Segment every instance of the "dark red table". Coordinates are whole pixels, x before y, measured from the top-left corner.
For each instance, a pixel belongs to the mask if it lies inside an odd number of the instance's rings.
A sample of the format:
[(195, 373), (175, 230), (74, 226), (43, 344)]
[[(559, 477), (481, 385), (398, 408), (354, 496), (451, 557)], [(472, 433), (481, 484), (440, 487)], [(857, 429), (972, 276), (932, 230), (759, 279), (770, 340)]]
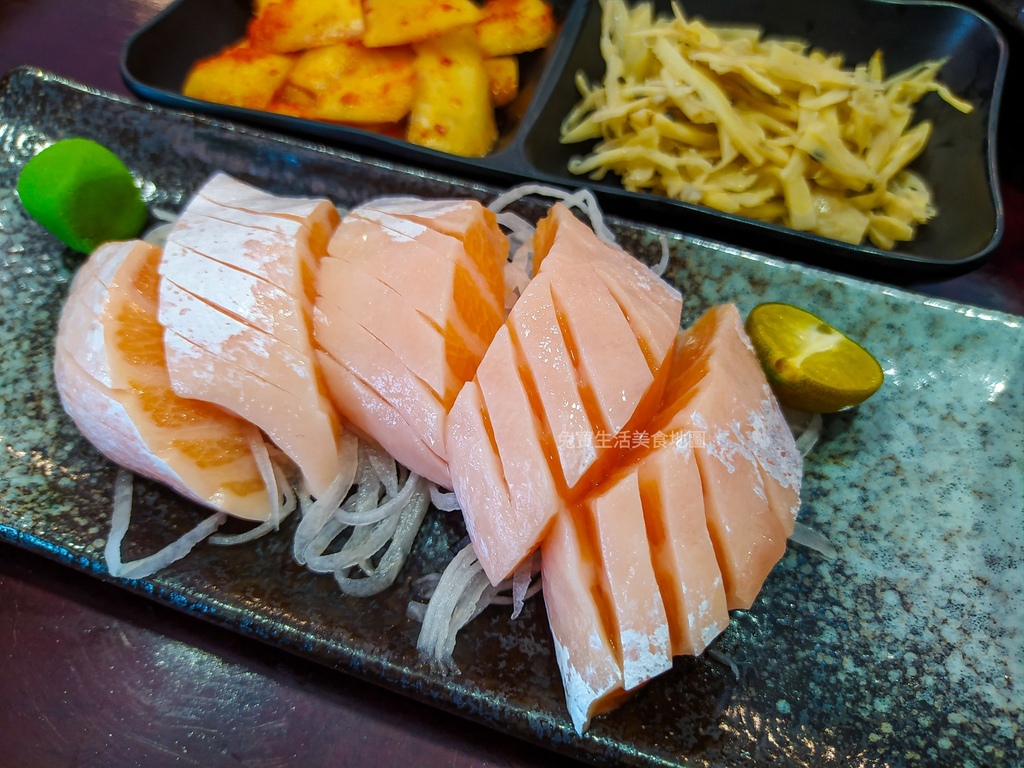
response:
[[(253, 766), (393, 766), (404, 762), (418, 767), (565, 766), (568, 761), (544, 750), (497, 734), (154, 604), (7, 545), (0, 545), (0, 766)], [(33, 65), (108, 91), (128, 95), (119, 73), (118, 56), (128, 35), (167, 4), (169, 0), (0, 0), (0, 73), (19, 64)], [(1006, 139), (1007, 152), (1003, 170), (1007, 229), (1000, 248), (982, 268), (958, 278), (914, 287), (925, 293), (1024, 315), (1024, 164)], [(1004, 103), (1004, 137), (1021, 139), (1021, 76), (1012, 70)]]

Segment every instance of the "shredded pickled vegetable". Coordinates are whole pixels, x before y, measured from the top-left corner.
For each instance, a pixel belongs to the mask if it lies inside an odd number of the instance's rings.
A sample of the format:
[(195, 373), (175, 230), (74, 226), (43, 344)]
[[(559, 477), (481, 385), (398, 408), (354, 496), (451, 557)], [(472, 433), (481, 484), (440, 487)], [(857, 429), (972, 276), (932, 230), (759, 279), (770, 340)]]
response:
[(766, 38), (758, 28), (714, 25), (687, 18), (676, 4), (672, 16), (655, 17), (652, 3), (602, 0), (601, 52), (606, 66), (602, 81), (593, 84), (580, 72), (576, 80), (581, 99), (562, 122), (561, 141), (566, 144), (598, 140), (590, 153), (570, 159), (569, 171), (598, 180), (614, 173), (628, 191), (652, 193), (853, 243), (867, 240), (885, 250), (914, 237), (918, 226), (936, 215), (927, 183), (907, 167), (925, 148), (932, 128), (928, 121), (913, 124), (915, 103), (932, 92), (963, 113), (973, 108), (936, 79), (944, 61), (925, 61), (887, 78), (879, 51), (867, 63), (846, 69), (841, 56), (814, 50), (803, 40)]

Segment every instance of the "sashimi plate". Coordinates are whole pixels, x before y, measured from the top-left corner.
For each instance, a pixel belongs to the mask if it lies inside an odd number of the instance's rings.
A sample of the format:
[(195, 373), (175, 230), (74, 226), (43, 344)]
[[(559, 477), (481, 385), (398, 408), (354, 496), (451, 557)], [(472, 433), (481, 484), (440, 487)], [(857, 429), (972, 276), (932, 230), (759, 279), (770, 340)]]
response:
[[(613, 219), (623, 246), (650, 264), (658, 261), (664, 237), (672, 256), (667, 276), (685, 292), (684, 324), (715, 303), (734, 301), (745, 312), (764, 299), (805, 305), (862, 341), (880, 360), (888, 378), (878, 394), (855, 411), (826, 418), (822, 440), (807, 459), (802, 521), (827, 536), (838, 552), (834, 558), (792, 543), (750, 611), (738, 612), (709, 657), (678, 659), (674, 668), (578, 737), (568, 720), (541, 599), (530, 600), (518, 620), (493, 607), (463, 631), (454, 654), (458, 672), (446, 676), (420, 663), (415, 648), (418, 625), (405, 614), (416, 578), (441, 569), (465, 536), (457, 514), (431, 511), (398, 583), (375, 599), (342, 599), (331, 577), (313, 575), (291, 560), (292, 519), (277, 534), (232, 549), (202, 544), (181, 562), (146, 580), (114, 580), (103, 558), (115, 469), (82, 438), (62, 409), (52, 381), (51, 354), (58, 313), (79, 258), (63, 248), (24, 213), (14, 191), (17, 174), (32, 154), (55, 139), (82, 135), (106, 143), (137, 173), (152, 210), (177, 211), (212, 171), (222, 170), (278, 193), (327, 195), (344, 207), (382, 193), (489, 198), (499, 190), (176, 112), (129, 103), (36, 70), (18, 69), (0, 81), (0, 348), (0, 538), (161, 603), (524, 739), (603, 765), (678, 766), (1020, 765), (1024, 754), (1024, 318), (948, 303), (778, 260), (675, 232)], [(154, 551), (206, 516), (203, 511), (153, 483), (137, 483), (135, 521), (125, 544), (126, 560)], [(536, 217), (544, 204), (524, 201), (520, 212)]]

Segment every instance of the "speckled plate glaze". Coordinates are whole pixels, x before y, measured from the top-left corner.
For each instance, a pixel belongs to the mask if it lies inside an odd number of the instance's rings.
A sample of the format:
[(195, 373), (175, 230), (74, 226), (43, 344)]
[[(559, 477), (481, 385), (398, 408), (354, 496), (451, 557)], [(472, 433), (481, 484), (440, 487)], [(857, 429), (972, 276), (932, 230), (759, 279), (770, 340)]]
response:
[[(625, 246), (644, 260), (656, 260), (664, 234), (673, 252), (669, 277), (685, 291), (684, 323), (715, 302), (736, 301), (744, 311), (763, 299), (800, 303), (855, 335), (880, 358), (888, 378), (881, 392), (855, 412), (827, 418), (822, 442), (808, 460), (802, 520), (826, 534), (839, 551), (835, 560), (792, 544), (751, 610), (738, 613), (713, 648), (735, 663), (686, 658), (579, 739), (567, 721), (541, 600), (532, 600), (517, 621), (492, 608), (465, 630), (455, 651), (460, 673), (442, 677), (419, 663), (414, 646), (418, 626), (405, 616), (412, 579), (440, 568), (463, 535), (456, 515), (431, 512), (406, 569), (393, 589), (370, 601), (340, 598), (332, 579), (305, 572), (290, 559), (289, 527), (257, 543), (228, 549), (203, 544), (182, 562), (149, 580), (118, 582), (131, 591), (501, 730), (604, 765), (681, 766), (1021, 765), (1024, 750), (1024, 319), (937, 301), (783, 262), (693, 237), (614, 220)], [(328, 195), (345, 206), (379, 193), (489, 197), (493, 189), (107, 97), (33, 70), (16, 70), (0, 83), (0, 384), (0, 537), (108, 581), (102, 554), (115, 469), (82, 439), (62, 411), (51, 377), (51, 351), (58, 313), (78, 260), (25, 215), (13, 191), (18, 171), (33, 154), (53, 140), (79, 134), (110, 145), (137, 174), (153, 207), (176, 210), (212, 171), (219, 168), (277, 192)], [(125, 556), (138, 558), (194, 524), (205, 513), (152, 483), (140, 482)], [(524, 204), (522, 212), (536, 216), (540, 206)]]

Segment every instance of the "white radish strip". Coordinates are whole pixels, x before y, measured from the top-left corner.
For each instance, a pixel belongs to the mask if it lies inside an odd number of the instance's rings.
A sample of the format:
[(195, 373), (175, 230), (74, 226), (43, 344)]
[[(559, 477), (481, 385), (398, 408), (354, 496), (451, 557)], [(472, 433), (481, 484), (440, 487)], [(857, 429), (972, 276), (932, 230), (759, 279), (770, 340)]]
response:
[(513, 606), (512, 619), (518, 618), (528, 595), (533, 577), (539, 573), (539, 552), (535, 552), (532, 556), (515, 570), (512, 577), (512, 602)]
[(660, 277), (663, 277), (668, 267), (670, 260), (670, 251), (667, 238), (662, 234), (659, 238), (662, 254), (658, 264), (651, 268), (653, 272)]
[(577, 207), (589, 217), (594, 232), (598, 238), (612, 245), (617, 245), (617, 240), (604, 221), (604, 215), (596, 198), (589, 189), (583, 188), (571, 193), (557, 187), (539, 184), (525, 184), (513, 188), (503, 193), (493, 200), (488, 207), (497, 214), (510, 204), (531, 194), (560, 200), (570, 207)]
[(338, 476), (328, 488), (327, 492), (304, 508), (302, 517), (296, 529), (293, 541), (293, 556), (298, 563), (306, 564), (306, 551), (332, 518), (335, 511), (351, 488), (351, 483), (347, 484), (344, 477)]
[(393, 584), (408, 556), (429, 505), (429, 496), (422, 487), (424, 482), (418, 475), (411, 475), (409, 482), (415, 484), (415, 491), (411, 500), (399, 517), (398, 526), (387, 548), (381, 557), (375, 570), (366, 577), (357, 579), (349, 578), (336, 572), (335, 577), (342, 590), (349, 595), (365, 597), (379, 593)]
[(107, 540), (104, 553), (108, 572), (115, 577), (129, 579), (145, 578), (186, 556), (195, 546), (213, 533), (227, 518), (226, 513), (215, 513), (204, 520), (194, 528), (173, 542), (152, 555), (125, 563), (121, 559), (121, 545), (130, 525), (133, 496), (133, 475), (122, 468), (115, 477), (113, 499), (114, 499), (110, 533)]
[(461, 506), (454, 492), (444, 492), (435, 484), (430, 484), (430, 495), (431, 503), (438, 509), (442, 511), (449, 512), (461, 510)]
[(797, 522), (790, 540), (821, 553), (830, 559), (837, 557), (838, 553), (835, 547), (826, 536), (804, 524)]
[(417, 641), (417, 649), (425, 658), (445, 666), (451, 662), (450, 654), (446, 655), (442, 651), (452, 630), (451, 621), (460, 597), (470, 584), (474, 576), (478, 575), (482, 570), (472, 545), (468, 544), (455, 555), (443, 572), (430, 600)]
[(233, 535), (225, 534), (217, 534), (210, 537), (209, 543), (224, 546), (230, 546), (247, 543), (279, 530), (280, 522), (287, 518), (297, 507), (297, 496), (285, 478), (282, 471), (274, 467), (277, 486), (281, 491), (278, 498), (283, 496), (283, 500), (279, 500), (275, 510), (276, 516), (245, 532)]
[(398, 493), (398, 494), (388, 499), (375, 508), (353, 511), (349, 511), (342, 508), (335, 512), (335, 518), (344, 524), (353, 526), (373, 524), (387, 517), (400, 513), (402, 507), (411, 501), (412, 496), (417, 489), (417, 484), (408, 480)]
[(807, 456), (817, 443), (820, 438), (821, 434), (823, 420), (821, 414), (815, 413), (812, 416), (804, 430), (800, 433), (796, 440), (796, 444), (797, 448), (803, 456)]
[(397, 464), (393, 458), (377, 446), (367, 447), (367, 453), (370, 463), (376, 476), (383, 485), (388, 496), (395, 496), (398, 492), (399, 481)]

